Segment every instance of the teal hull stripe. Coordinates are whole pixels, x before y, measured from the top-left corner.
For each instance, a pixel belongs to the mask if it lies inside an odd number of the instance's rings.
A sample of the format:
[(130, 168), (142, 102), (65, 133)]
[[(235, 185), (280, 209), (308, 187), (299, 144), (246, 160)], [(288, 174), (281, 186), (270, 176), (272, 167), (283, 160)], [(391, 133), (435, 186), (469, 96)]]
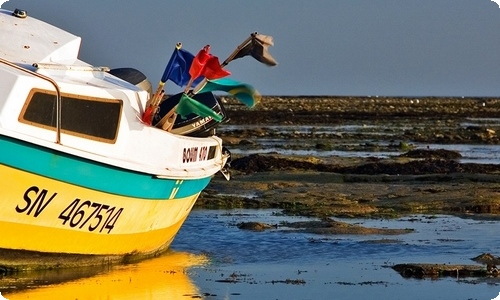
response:
[(83, 187), (99, 191), (128, 197), (152, 199), (168, 199), (172, 195), (172, 191), (176, 190), (174, 199), (190, 196), (203, 190), (211, 180), (211, 176), (199, 179), (184, 180), (180, 183), (174, 179), (158, 179), (149, 174), (141, 173), (95, 162), (7, 137), (0, 135), (0, 163), (24, 171)]

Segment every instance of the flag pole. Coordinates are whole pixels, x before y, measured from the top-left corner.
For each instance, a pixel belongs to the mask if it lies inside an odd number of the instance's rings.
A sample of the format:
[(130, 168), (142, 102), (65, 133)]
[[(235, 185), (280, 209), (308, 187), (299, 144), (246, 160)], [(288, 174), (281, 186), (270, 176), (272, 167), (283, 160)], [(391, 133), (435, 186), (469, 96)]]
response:
[(254, 32), (237, 47), (228, 57), (221, 65), (221, 67), (224, 67), (229, 64), (229, 62), (233, 60), (240, 50), (242, 49), (254, 38), (257, 33), (258, 32)]
[[(237, 47), (221, 64), (222, 68), (228, 65), (234, 58), (238, 53), (242, 49), (252, 40), (257, 33), (258, 32), (254, 32), (238, 46)], [(192, 96), (196, 94), (205, 86), (209, 79), (205, 78), (200, 82), (200, 83), (195, 86), (191, 92)]]
[[(168, 79), (167, 77), (168, 77), (166, 73), (170, 71), (169, 70), (165, 70), (163, 75), (160, 81), (156, 91), (153, 97), (151, 102), (152, 106), (157, 106), (161, 100), (161, 95), (160, 97), (161, 91), (162, 91), (165, 84)], [(175, 50), (180, 50), (182, 47), (182, 43), (178, 42), (175, 47), (177, 49)]]
[[(160, 102), (163, 97), (165, 92), (164, 89), (165, 84), (168, 79), (168, 74), (169, 70), (167, 68), (170, 62), (170, 59), (166, 67), (162, 77), (155, 92), (148, 103), (143, 116), (142, 121), (151, 125), (152, 123), (152, 119), (156, 113)], [(175, 47), (176, 51), (180, 50), (182, 47), (182, 43), (178, 42)]]

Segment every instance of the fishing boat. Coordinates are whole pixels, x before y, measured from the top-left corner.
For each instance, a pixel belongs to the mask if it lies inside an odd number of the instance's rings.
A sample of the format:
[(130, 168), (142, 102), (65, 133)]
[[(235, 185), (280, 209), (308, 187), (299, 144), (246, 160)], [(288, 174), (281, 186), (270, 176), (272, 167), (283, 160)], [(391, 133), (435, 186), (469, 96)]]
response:
[(81, 38), (30, 16), (23, 10), (10, 11), (1, 9), (0, 16), (2, 37), (0, 43), (0, 199), (2, 203), (0, 217), (0, 267), (9, 270), (52, 268), (115, 263), (157, 255), (167, 249), (191, 210), (200, 193), (217, 173), (224, 169), (228, 155), (223, 149), (222, 140), (211, 132), (197, 137), (164, 130), (143, 122), (141, 118), (151, 94), (146, 89), (114, 75), (107, 67), (94, 66), (78, 58)]

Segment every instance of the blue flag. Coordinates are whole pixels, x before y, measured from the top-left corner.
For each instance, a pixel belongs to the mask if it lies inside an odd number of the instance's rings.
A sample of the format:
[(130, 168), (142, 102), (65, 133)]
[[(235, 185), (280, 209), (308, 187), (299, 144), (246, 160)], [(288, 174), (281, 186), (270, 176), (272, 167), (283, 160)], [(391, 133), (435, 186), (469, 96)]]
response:
[(249, 107), (252, 107), (259, 103), (261, 99), (261, 95), (251, 85), (243, 83), (227, 78), (221, 78), (223, 79), (209, 80), (206, 84), (199, 92), (200, 93), (218, 90), (227, 92)]
[[(176, 47), (166, 67), (163, 75), (160, 81), (164, 83), (168, 80), (170, 80), (180, 87), (182, 87), (188, 84), (190, 77), (189, 70), (193, 61), (194, 55), (187, 51), (181, 48)], [(192, 85), (198, 84), (204, 78), (202, 77), (196, 79)]]

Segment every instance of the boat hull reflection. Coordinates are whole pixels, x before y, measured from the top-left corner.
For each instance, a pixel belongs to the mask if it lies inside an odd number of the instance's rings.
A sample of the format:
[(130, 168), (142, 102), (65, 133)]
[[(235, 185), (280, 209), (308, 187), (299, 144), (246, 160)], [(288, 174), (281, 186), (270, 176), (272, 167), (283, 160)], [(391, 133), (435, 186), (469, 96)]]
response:
[[(62, 277), (60, 272), (72, 272), (74, 276), (89, 274), (81, 270), (57, 270), (53, 272), (54, 280), (50, 281), (50, 272), (36, 273), (27, 273), (25, 280), (31, 282), (35, 287), (29, 287), (25, 286), (26, 290), (5, 292), (1, 294), (10, 300), (23, 299), (77, 299), (81, 300), (90, 299), (184, 299), (188, 296), (196, 297), (200, 296), (198, 289), (188, 276), (188, 268), (205, 265), (208, 261), (206, 256), (180, 252), (169, 252), (161, 256), (138, 263), (110, 267), (109, 271), (102, 271), (94, 276), (61, 282), (62, 278), (72, 278), (68, 275)], [(15, 274), (16, 278), (10, 280), (10, 287), (23, 280), (23, 273)], [(8, 276), (0, 280), (4, 282), (2, 285), (8, 284)]]

